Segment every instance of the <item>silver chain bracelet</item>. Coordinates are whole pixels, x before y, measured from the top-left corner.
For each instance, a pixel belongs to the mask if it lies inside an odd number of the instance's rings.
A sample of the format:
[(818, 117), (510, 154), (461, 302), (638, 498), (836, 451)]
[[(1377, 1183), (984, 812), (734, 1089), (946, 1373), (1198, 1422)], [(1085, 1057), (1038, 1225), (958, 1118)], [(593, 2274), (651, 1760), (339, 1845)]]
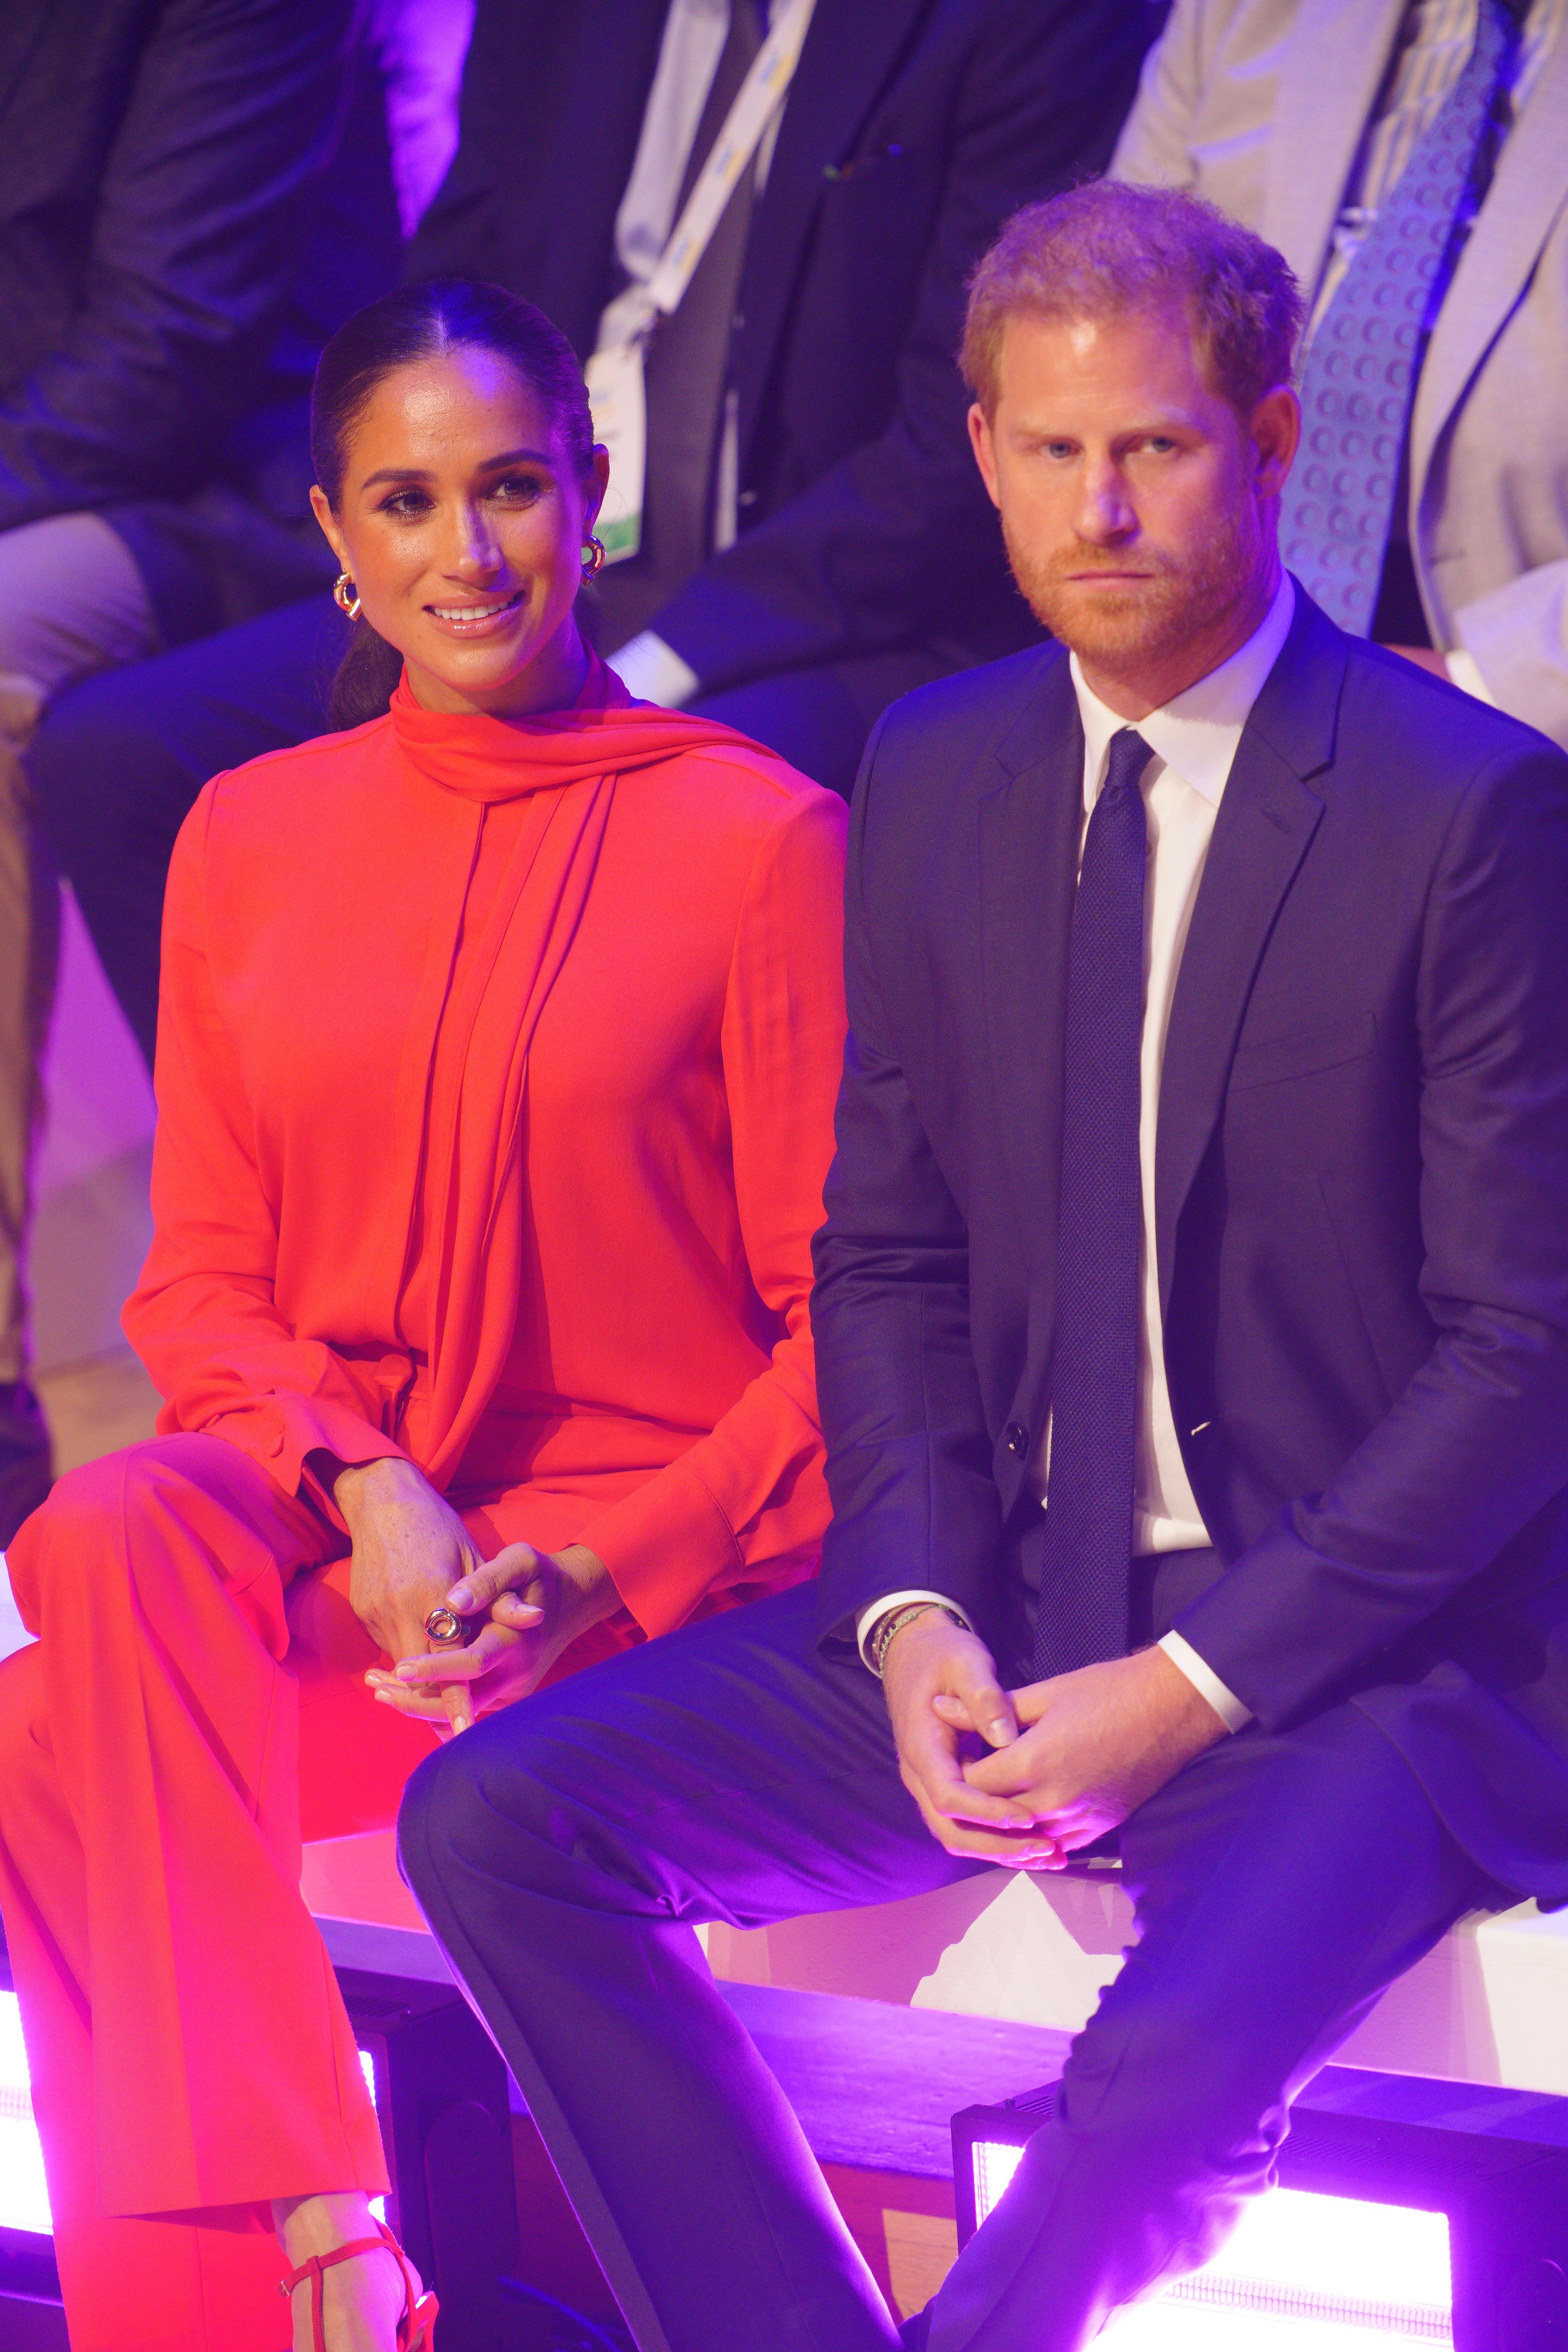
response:
[(921, 1601), (893, 1610), (879, 1622), (873, 1632), (874, 1668), (879, 1679), (882, 1674), (886, 1653), (893, 1636), (902, 1626), (932, 1609), (938, 1610), (954, 1624), (964, 1630), (963, 1620), (952, 1610), (937, 1601)]

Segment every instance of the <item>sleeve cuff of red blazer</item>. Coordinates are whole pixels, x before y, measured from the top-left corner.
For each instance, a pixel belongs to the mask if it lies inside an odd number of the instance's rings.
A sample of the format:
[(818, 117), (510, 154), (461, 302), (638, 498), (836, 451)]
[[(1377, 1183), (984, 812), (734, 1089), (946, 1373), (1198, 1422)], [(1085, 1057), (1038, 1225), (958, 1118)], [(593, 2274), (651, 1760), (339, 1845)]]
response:
[(403, 1457), (404, 1449), (349, 1408), (322, 1398), (272, 1392), (239, 1408), (217, 1415), (206, 1424), (206, 1433), (220, 1436), (249, 1454), (288, 1494), (298, 1493), (303, 1479), (305, 1456), (320, 1448), (349, 1465), (386, 1457)]
[(584, 1527), (576, 1538), (602, 1559), (626, 1607), (650, 1639), (683, 1623), (710, 1588), (742, 1560), (742, 1552), (727, 1518), (702, 1482), (678, 1460)]

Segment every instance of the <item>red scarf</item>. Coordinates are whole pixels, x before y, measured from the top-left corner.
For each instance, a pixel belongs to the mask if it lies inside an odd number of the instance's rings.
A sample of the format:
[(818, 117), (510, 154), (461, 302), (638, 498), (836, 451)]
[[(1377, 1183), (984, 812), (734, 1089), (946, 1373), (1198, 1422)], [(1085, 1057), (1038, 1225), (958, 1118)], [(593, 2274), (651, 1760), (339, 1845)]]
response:
[(390, 704), (393, 735), (406, 762), (435, 786), (485, 803), (532, 795), (535, 803), (521, 830), (458, 996), (423, 1006), (413, 1028), (447, 1032), (437, 1081), (410, 1058), (400, 1079), (399, 1130), (427, 1121), (424, 1157), (426, 1245), (435, 1249), (426, 1473), (438, 1487), (454, 1473), (510, 1353), (522, 1271), (522, 1120), (530, 1047), (542, 1010), (571, 946), (585, 905), (618, 774), (700, 751), (765, 752), (719, 724), (633, 700), (619, 679), (593, 656), (587, 680), (574, 709), (513, 721), (484, 715), (457, 717), (421, 709), (403, 677)]

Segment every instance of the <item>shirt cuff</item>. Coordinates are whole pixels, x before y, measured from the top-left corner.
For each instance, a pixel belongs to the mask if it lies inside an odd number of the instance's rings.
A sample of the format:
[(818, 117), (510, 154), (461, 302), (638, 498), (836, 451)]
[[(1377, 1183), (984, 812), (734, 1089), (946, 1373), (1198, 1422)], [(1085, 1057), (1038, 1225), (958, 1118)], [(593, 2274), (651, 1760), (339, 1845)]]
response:
[[(382, 1458), (408, 1458), (400, 1444), (385, 1435), (351, 1408), (326, 1398), (273, 1391), (217, 1414), (202, 1425), (202, 1433), (218, 1436), (247, 1453), (288, 1495), (299, 1495), (304, 1486), (327, 1501), (331, 1517), (336, 1509), (305, 1465), (308, 1454), (320, 1449), (333, 1455), (345, 1465), (359, 1465)], [(172, 1434), (177, 1426), (167, 1406), (159, 1418), (159, 1434)]]
[(689, 665), (652, 630), (644, 630), (606, 658), (606, 666), (616, 673), (634, 698), (671, 709), (683, 709), (699, 690), (701, 682)]
[(1226, 1687), (1180, 1633), (1173, 1631), (1165, 1634), (1157, 1644), (1218, 1716), (1230, 1734), (1240, 1730), (1254, 1719), (1253, 1712)]
[(684, 1622), (721, 1575), (741, 1564), (741, 1552), (729, 1521), (700, 1479), (684, 1469), (679, 1458), (585, 1523), (574, 1538), (601, 1559), (623, 1602), (649, 1639), (670, 1631)]
[(870, 1648), (870, 1638), (881, 1619), (897, 1609), (920, 1603), (929, 1603), (941, 1607), (960, 1622), (963, 1629), (973, 1633), (974, 1629), (965, 1612), (948, 1595), (926, 1590), (902, 1590), (879, 1597), (865, 1606), (856, 1618), (856, 1643), (862, 1661), (872, 1673), (878, 1672)]
[(1449, 680), (1470, 696), (1495, 709), (1500, 707), (1488, 686), (1474, 655), (1462, 646), (1445, 652), (1444, 659)]

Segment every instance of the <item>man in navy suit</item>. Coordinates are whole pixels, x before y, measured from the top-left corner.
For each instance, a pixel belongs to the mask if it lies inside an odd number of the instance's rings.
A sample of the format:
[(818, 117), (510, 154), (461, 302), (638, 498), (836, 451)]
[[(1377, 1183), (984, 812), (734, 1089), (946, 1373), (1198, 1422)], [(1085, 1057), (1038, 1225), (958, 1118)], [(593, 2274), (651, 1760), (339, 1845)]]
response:
[(1275, 523), (1300, 425), (1289, 374), (1300, 297), (1272, 248), (1184, 194), (1097, 184), (1029, 209), (1006, 228), (973, 284), (964, 352), (975, 450), (1021, 589), (1058, 643), (910, 695), (879, 724), (857, 787), (847, 908), (848, 1045), (813, 1310), (835, 1511), (819, 1583), (671, 1636), (484, 1721), (415, 1776), (401, 1824), (405, 1868), (513, 2069), (642, 2347), (856, 2352), (897, 2339), (780, 2094), (709, 1979), (689, 1926), (887, 1900), (1002, 1859), (1047, 1870), (1115, 1835), (1141, 1941), (1073, 2050), (1055, 2106), (1003, 2199), (903, 2340), (933, 2352), (1068, 2352), (1119, 2306), (1202, 2260), (1269, 2174), (1293, 2098), (1384, 1988), (1468, 1909), (1568, 1890), (1568, 763), (1545, 740), (1329, 622), (1279, 565)]

